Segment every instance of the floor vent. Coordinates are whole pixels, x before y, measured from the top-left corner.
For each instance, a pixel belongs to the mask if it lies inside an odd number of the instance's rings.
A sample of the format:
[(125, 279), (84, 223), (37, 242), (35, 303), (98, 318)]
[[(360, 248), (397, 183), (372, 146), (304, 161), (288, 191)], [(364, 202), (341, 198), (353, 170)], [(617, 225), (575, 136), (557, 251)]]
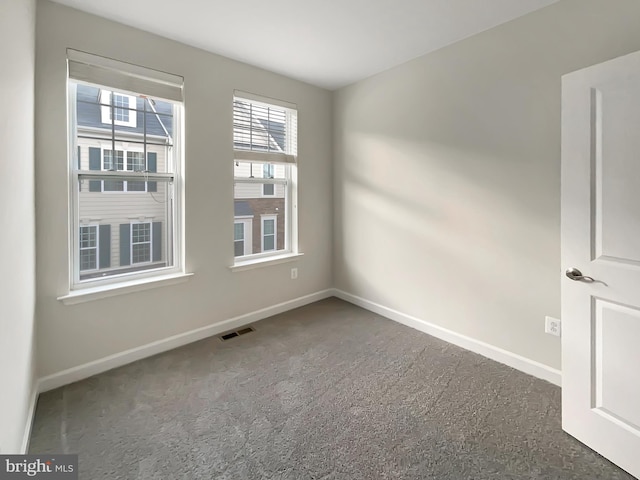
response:
[(251, 327), (245, 327), (245, 328), (235, 331), (229, 332), (225, 334), (219, 336), (219, 338), (223, 341), (229, 340), (236, 337), (255, 331), (255, 329)]

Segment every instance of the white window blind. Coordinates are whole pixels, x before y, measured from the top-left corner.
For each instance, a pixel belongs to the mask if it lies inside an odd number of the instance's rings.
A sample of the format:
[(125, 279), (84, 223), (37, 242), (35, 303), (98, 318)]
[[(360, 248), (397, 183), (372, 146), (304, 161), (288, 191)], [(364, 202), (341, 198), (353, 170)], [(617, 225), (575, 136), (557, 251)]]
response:
[(142, 67), (132, 64), (71, 49), (67, 49), (68, 67), (68, 75), (70, 79), (101, 85), (108, 85), (117, 90), (122, 90), (130, 92), (143, 92), (147, 95), (177, 102), (183, 102), (183, 77)]
[(236, 161), (242, 160), (251, 162), (274, 163), (297, 163), (297, 112), (294, 106), (284, 106), (285, 102), (269, 103), (252, 99), (251, 95), (240, 92), (236, 92), (233, 111), (234, 155)]

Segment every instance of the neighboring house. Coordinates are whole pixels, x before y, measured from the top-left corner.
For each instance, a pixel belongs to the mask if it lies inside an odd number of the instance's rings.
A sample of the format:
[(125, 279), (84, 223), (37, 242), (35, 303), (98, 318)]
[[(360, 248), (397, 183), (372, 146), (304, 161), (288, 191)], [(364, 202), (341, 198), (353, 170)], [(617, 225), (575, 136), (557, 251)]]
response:
[[(284, 185), (264, 184), (243, 184), (237, 183), (234, 188), (235, 197), (234, 208), (234, 255), (239, 256), (284, 249), (285, 230), (285, 189)], [(235, 177), (262, 178), (283, 178), (285, 166), (271, 164), (236, 162), (235, 171)]]
[[(165, 182), (111, 180), (83, 180), (79, 187), (79, 252), (80, 280), (165, 266), (167, 251), (167, 216), (171, 209), (166, 207), (171, 200)], [(173, 123), (171, 104), (123, 94), (110, 92), (93, 86), (78, 84), (76, 92), (77, 106), (76, 112), (78, 161), (80, 170), (163, 172), (171, 158)]]

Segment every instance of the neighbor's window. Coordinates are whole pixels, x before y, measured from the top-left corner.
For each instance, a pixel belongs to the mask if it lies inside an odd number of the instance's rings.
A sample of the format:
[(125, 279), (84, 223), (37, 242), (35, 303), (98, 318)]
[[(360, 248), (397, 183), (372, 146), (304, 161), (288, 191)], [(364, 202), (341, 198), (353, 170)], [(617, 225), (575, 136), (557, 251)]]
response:
[[(297, 253), (297, 238), (295, 208), (297, 195), (297, 111), (294, 105), (257, 97), (253, 95), (236, 92), (233, 111), (234, 143), (234, 195), (235, 205), (234, 238), (234, 254), (236, 262), (269, 257), (275, 254)], [(249, 229), (253, 230), (249, 239)]]
[(80, 237), (79, 244), (80, 252), (79, 259), (81, 271), (94, 270), (98, 269), (98, 233), (97, 235), (98, 225), (88, 225), (86, 226), (80, 226)]
[(245, 247), (245, 233), (244, 224), (241, 222), (235, 222), (234, 225), (234, 256), (240, 256), (244, 255)]
[(137, 121), (137, 115), (134, 114), (137, 102), (135, 96), (106, 90), (100, 90), (100, 100), (102, 104), (101, 113), (101, 120), (103, 124), (112, 124), (112, 120), (115, 125), (121, 126), (136, 127)]
[(277, 230), (276, 226), (277, 222), (277, 215), (262, 215), (262, 251), (266, 252), (276, 250), (277, 242)]
[(131, 256), (132, 264), (151, 262), (151, 223), (146, 222), (144, 223), (135, 223), (131, 225)]
[[(263, 178), (267, 178), (270, 179), (274, 178), (275, 169), (273, 164), (263, 164)], [(263, 186), (263, 192), (262, 192), (264, 196), (275, 196), (275, 185), (271, 183), (264, 183)]]
[[(251, 254), (252, 248), (252, 237), (253, 219), (251, 215), (244, 215), (246, 216), (238, 215), (234, 223), (234, 256), (239, 257)], [(242, 213), (237, 211), (238, 207), (236, 204), (236, 213)]]
[(72, 230), (71, 235), (72, 290), (141, 277), (150, 277), (182, 270), (180, 189), (182, 165), (181, 150), (182, 78), (175, 76), (75, 51), (69, 50), (69, 113), (70, 149)]
[[(135, 151), (130, 151), (118, 150), (114, 151), (110, 149), (102, 149), (102, 170), (109, 171), (121, 171), (125, 170), (137, 172), (145, 172), (147, 169), (143, 150)], [(105, 180), (102, 184), (102, 191), (123, 192), (141, 191), (145, 192), (148, 182), (113, 180)], [(148, 156), (155, 156), (155, 152), (149, 152)], [(152, 160), (153, 167), (156, 160)]]

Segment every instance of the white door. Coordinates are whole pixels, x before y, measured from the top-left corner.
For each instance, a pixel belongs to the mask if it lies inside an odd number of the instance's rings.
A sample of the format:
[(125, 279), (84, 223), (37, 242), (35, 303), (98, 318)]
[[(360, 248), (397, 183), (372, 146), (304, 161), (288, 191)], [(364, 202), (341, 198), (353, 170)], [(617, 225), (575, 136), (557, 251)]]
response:
[[(562, 418), (564, 430), (635, 476), (640, 478), (640, 51), (564, 76), (562, 82), (562, 283)], [(578, 272), (564, 272), (573, 267), (586, 277), (581, 279)]]

